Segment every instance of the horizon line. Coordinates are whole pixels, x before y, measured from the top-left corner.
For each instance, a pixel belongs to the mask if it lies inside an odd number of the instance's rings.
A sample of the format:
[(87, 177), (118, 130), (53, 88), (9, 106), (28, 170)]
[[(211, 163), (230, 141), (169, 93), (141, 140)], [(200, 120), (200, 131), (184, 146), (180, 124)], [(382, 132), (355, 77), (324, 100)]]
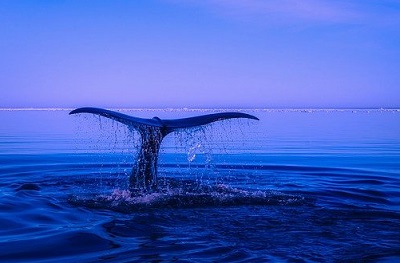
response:
[[(260, 111), (352, 111), (356, 110), (363, 111), (400, 111), (400, 107), (359, 107), (361, 108), (353, 107), (301, 107), (282, 107), (250, 108), (245, 107), (243, 108), (221, 107), (211, 108), (207, 107), (203, 108), (174, 107), (147, 107), (137, 108), (121, 107), (123, 108), (110, 107), (105, 109), (125, 111), (123, 110), (132, 111), (158, 111), (162, 110), (167, 111), (179, 110), (184, 111), (204, 111), (227, 110), (236, 110), (243, 111), (241, 110)], [(4, 107), (0, 107), (0, 111), (67, 111), (71, 111), (77, 108), (65, 107)]]

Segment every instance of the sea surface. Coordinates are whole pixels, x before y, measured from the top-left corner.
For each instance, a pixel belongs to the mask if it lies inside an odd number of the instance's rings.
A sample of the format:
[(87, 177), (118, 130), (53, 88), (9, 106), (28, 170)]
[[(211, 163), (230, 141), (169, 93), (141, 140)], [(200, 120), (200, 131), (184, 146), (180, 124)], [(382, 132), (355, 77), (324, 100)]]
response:
[[(400, 262), (400, 110), (368, 109), (292, 110), (288, 109), (264, 110), (237, 110), (257, 116), (259, 121), (243, 119), (228, 120), (201, 127), (184, 130), (168, 135), (163, 142), (159, 159), (158, 181), (159, 189), (138, 194), (129, 191), (128, 178), (140, 144), (140, 135), (124, 125), (111, 120), (89, 114), (68, 115), (69, 109), (2, 109), (0, 113), (0, 262)], [(120, 111), (137, 117), (150, 118), (154, 116), (171, 119), (219, 112), (223, 110), (169, 109), (134, 109)]]

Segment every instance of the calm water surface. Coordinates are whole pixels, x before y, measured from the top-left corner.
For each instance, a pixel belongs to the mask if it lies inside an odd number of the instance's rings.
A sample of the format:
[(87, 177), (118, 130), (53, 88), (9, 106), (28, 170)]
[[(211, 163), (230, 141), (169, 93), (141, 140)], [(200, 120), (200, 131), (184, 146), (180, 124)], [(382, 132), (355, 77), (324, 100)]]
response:
[[(68, 116), (68, 110), (44, 110), (14, 111), (0, 110), (0, 262), (279, 262), (400, 262), (400, 110), (246, 110), (261, 120), (232, 120), (170, 134), (163, 143), (159, 163), (159, 191), (134, 196), (128, 190), (128, 177), (139, 143), (139, 135), (120, 124), (90, 115)], [(141, 117), (178, 118), (215, 112), (194, 110), (131, 110), (124, 113)]]

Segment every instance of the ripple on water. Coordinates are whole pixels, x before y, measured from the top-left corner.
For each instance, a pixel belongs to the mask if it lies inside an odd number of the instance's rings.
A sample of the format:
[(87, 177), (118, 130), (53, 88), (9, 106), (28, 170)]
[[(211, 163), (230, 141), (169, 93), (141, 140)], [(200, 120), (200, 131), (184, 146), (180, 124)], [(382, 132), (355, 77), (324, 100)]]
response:
[(85, 259), (85, 254), (91, 255), (89, 254), (96, 252), (101, 252), (118, 246), (109, 240), (101, 237), (93, 233), (78, 231), (71, 231), (69, 232), (65, 232), (61, 234), (45, 235), (29, 239), (5, 242), (2, 243), (2, 252), (0, 255), (0, 259), (5, 261), (10, 260), (16, 261), (17, 260), (32, 261), (50, 259), (54, 260), (57, 259), (62, 260), (71, 259), (77, 254), (81, 259)]

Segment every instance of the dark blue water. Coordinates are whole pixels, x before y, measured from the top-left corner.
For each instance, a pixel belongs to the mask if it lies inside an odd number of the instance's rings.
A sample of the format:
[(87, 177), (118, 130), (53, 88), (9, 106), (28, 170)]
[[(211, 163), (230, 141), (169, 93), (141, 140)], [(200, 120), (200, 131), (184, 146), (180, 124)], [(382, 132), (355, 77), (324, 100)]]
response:
[[(135, 194), (128, 191), (128, 177), (140, 138), (124, 126), (105, 119), (87, 115), (69, 116), (67, 111), (0, 111), (0, 262), (7, 262), (245, 262), (400, 262), (400, 111), (394, 110), (245, 111), (260, 118), (259, 122), (247, 120), (233, 120), (169, 135), (163, 143), (159, 164), (159, 190), (151, 193)], [(141, 117), (179, 118), (211, 112), (180, 110), (134, 110), (126, 113)]]

